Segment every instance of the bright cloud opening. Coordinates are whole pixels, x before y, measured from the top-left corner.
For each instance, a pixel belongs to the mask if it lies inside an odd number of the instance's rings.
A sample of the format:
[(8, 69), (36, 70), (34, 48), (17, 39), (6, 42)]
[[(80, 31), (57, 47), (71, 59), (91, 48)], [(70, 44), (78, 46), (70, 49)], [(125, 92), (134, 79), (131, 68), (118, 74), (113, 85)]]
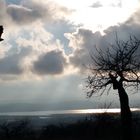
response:
[[(107, 1), (101, 0), (97, 1), (89, 0), (83, 0), (82, 2), (79, 0), (73, 0), (69, 1), (61, 0), (53, 0), (60, 4), (72, 9), (76, 11), (70, 16), (69, 15), (69, 19), (73, 21), (74, 23), (79, 24), (88, 29), (92, 29), (94, 31), (102, 31), (110, 26), (115, 25), (116, 25), (125, 21), (137, 10), (138, 6), (138, 0), (129, 1), (125, 0), (105, 0)], [(97, 7), (92, 7), (95, 3)]]

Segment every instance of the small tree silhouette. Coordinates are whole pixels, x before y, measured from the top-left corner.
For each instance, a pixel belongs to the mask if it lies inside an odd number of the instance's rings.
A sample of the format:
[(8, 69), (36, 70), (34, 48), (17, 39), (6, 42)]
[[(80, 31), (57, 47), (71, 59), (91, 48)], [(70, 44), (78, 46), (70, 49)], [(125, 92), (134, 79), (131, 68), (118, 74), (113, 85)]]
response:
[(99, 92), (101, 96), (105, 91), (110, 92), (112, 85), (114, 90), (118, 90), (118, 92), (120, 103), (121, 112), (122, 130), (122, 136), (123, 140), (132, 140), (132, 135), (131, 131), (132, 127), (132, 118), (131, 111), (129, 105), (129, 100), (128, 96), (126, 92), (126, 88), (132, 88), (138, 90), (138, 89), (140, 82), (140, 58), (139, 60), (140, 54), (139, 50), (140, 44), (140, 40), (139, 40), (135, 37), (130, 36), (129, 40), (127, 41), (119, 40), (117, 36), (116, 38), (115, 45), (111, 45), (104, 51), (101, 49), (97, 49), (96, 47), (96, 55), (92, 54), (91, 53), (92, 64), (89, 68), (91, 73), (87, 78), (86, 82), (87, 96), (90, 97), (94, 94)]
[(1, 38), (3, 31), (4, 30), (2, 25), (0, 25), (0, 41), (1, 41), (5, 40)]

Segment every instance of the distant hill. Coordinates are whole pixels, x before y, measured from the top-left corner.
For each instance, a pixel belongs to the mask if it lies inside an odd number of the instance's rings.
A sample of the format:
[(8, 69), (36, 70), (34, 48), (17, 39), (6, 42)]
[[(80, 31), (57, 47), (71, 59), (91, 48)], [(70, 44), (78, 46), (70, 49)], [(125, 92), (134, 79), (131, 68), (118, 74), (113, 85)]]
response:
[(55, 110), (73, 109), (82, 109), (97, 108), (97, 105), (98, 103), (87, 101), (66, 101), (68, 102), (52, 103), (41, 104), (33, 103), (0, 103), (0, 112), (17, 112), (32, 111), (40, 111)]

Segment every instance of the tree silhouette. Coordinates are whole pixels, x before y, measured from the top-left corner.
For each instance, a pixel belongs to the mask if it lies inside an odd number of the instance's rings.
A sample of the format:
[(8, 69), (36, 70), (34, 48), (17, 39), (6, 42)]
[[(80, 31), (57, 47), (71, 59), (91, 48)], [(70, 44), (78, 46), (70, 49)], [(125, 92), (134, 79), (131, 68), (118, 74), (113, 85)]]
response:
[(4, 26), (0, 25), (0, 41), (1, 41), (5, 40), (1, 38), (3, 31), (3, 27)]
[(139, 40), (135, 37), (130, 36), (130, 37), (127, 41), (119, 40), (116, 36), (116, 40), (114, 45), (110, 45), (105, 51), (96, 47), (96, 55), (92, 53), (91, 58), (93, 63), (92, 64), (89, 68), (91, 73), (87, 78), (86, 83), (87, 83), (86, 87), (87, 91), (87, 96), (90, 97), (94, 94), (99, 93), (100, 93), (101, 96), (105, 91), (110, 92), (111, 87), (113, 86), (113, 89), (118, 91), (119, 98), (120, 102), (121, 113), (122, 131), (122, 136), (123, 140), (132, 140), (132, 118), (131, 111), (129, 105), (129, 99), (126, 90), (128, 88), (138, 90), (140, 82), (140, 58), (139, 60), (140, 54), (140, 49), (139, 51), (140, 44), (140, 40)]

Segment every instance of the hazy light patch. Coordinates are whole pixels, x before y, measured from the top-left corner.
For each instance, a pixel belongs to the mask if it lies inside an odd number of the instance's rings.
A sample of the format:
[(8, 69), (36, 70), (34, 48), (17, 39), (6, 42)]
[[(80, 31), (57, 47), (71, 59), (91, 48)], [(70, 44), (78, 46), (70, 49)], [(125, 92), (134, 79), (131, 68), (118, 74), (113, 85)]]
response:
[(122, 22), (127, 19), (127, 17), (125, 13), (123, 13), (123, 11), (118, 8), (113, 8), (101, 7), (103, 8), (99, 9), (88, 8), (84, 10), (80, 9), (82, 10), (77, 11), (77, 13), (73, 14), (72, 18), (73, 22), (77, 23), (75, 24), (81, 23), (82, 27), (93, 30), (94, 32), (97, 31), (101, 31), (112, 25), (116, 25), (118, 22)]
[(68, 75), (73, 74), (77, 74), (79, 72), (79, 68), (76, 68), (71, 65), (69, 65), (64, 71), (63, 75), (65, 76)]
[[(20, 116), (39, 116), (43, 115), (43, 117), (46, 116), (54, 115), (59, 114), (89, 114), (104, 113), (119, 113), (120, 111), (120, 109), (106, 109), (108, 110), (104, 109), (82, 109), (78, 110), (62, 110), (46, 111), (38, 111), (22, 112), (8, 112), (0, 113), (0, 115), (5, 115)], [(140, 111), (140, 109), (138, 108), (131, 108), (131, 111)]]
[[(110, 26), (116, 25), (125, 21), (137, 10), (139, 1), (137, 0), (132, 1), (120, 0), (109, 0), (105, 1), (101, 0), (98, 1), (101, 5), (102, 6), (95, 8), (91, 6), (94, 4), (93, 0), (83, 0), (82, 2), (79, 0), (73, 0), (69, 1), (63, 0), (53, 0), (55, 1), (62, 5), (74, 10), (74, 12), (70, 15), (66, 18), (68, 18), (74, 22), (76, 24), (80, 24), (85, 28), (91, 29), (94, 31), (102, 31)], [(96, 0), (95, 3), (97, 2)]]
[(81, 3), (81, 0), (69, 0), (71, 1), (65, 0), (52, 0), (62, 5), (70, 8), (73, 9), (78, 10), (76, 9), (81, 9), (81, 8), (90, 6), (92, 4), (93, 0), (83, 0)]
[[(71, 113), (84, 114), (97, 113), (106, 113), (104, 112), (109, 113), (119, 113), (120, 111), (120, 109), (118, 108), (113, 108), (111, 109), (88, 109), (74, 110), (70, 110), (73, 112)], [(140, 111), (140, 109), (138, 108), (131, 108), (131, 111)]]

